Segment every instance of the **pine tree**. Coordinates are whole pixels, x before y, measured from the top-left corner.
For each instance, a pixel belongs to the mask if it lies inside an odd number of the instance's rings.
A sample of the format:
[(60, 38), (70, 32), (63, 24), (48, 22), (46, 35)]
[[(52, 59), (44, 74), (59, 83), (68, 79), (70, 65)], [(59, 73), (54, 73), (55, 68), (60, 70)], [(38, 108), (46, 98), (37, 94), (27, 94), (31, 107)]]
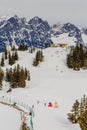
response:
[(8, 53), (6, 48), (4, 54), (5, 52), (5, 59), (7, 59), (7, 55)]
[(11, 78), (10, 85), (12, 88), (17, 88), (18, 86), (18, 78), (19, 80), (17, 73), (17, 69), (16, 66), (13, 70), (12, 68), (12, 74)]
[(2, 68), (5, 64), (4, 61), (4, 56), (2, 54), (1, 63)]
[(9, 53), (9, 65), (13, 65), (15, 62), (15, 53), (13, 52), (11, 57), (10, 51)]
[(2, 86), (2, 81), (4, 77), (4, 73), (2, 69), (0, 67), (0, 90)]
[(84, 108), (83, 101), (81, 98), (80, 107), (80, 114), (81, 116), (84, 111)]
[(36, 55), (33, 61), (33, 66), (38, 66), (39, 62), (42, 62), (43, 60), (43, 55), (42, 50), (41, 52), (40, 50), (36, 52)]
[(77, 123), (79, 118), (79, 103), (77, 99), (72, 107), (71, 113), (68, 113), (68, 119), (73, 123)]
[(12, 58), (9, 50), (9, 65), (11, 65), (11, 62)]
[(15, 63), (15, 53), (13, 51), (12, 56), (11, 66), (12, 65)]
[(28, 46), (26, 45), (24, 45), (24, 49), (27, 50), (28, 50)]
[(87, 69), (87, 58), (84, 58), (83, 64), (83, 68), (86, 69)]
[(41, 51), (39, 51), (39, 61), (42, 62), (43, 60), (43, 52)]
[(73, 58), (71, 54), (68, 54), (67, 57), (67, 64), (69, 68), (73, 68)]
[(84, 94), (82, 99), (81, 97), (80, 109), (80, 116), (85, 110), (86, 108), (87, 110), (87, 99), (85, 95)]
[(80, 52), (79, 51), (80, 55), (79, 53), (80, 62), (80, 66), (83, 67), (84, 63), (84, 53), (83, 46), (84, 45), (80, 44), (80, 50), (79, 48)]
[[(11, 88), (15, 88), (20, 87), (24, 88), (26, 85), (26, 80), (28, 80), (29, 79), (30, 81), (30, 76), (29, 78), (30, 74), (28, 74), (28, 70), (26, 68), (24, 69), (23, 67), (21, 68), (18, 63), (17, 67), (13, 68), (15, 69), (9, 68), (11, 69), (6, 69), (6, 73), (5, 80), (10, 83)], [(26, 70), (26, 71), (25, 72), (25, 70)]]
[(6, 77), (5, 78), (7, 82), (11, 82), (12, 78), (12, 73), (13, 75), (12, 68), (9, 69), (6, 69)]
[(17, 50), (16, 49), (14, 44), (11, 49), (13, 51)]
[(6, 73), (5, 80), (8, 82), (12, 81), (10, 79), (10, 77), (9, 70), (6, 68)]
[(87, 130), (87, 109), (82, 113), (84, 114), (81, 114), (79, 121), (80, 126), (82, 130)]
[(71, 112), (72, 113), (68, 113), (68, 119), (73, 123), (78, 123), (80, 126), (82, 130), (87, 130), (87, 99), (86, 95), (83, 95), (83, 99), (82, 97), (80, 102), (79, 103), (77, 99), (73, 106)]
[(87, 50), (84, 48), (83, 47), (81, 43), (80, 45), (76, 45), (76, 47), (72, 49), (68, 55), (67, 56), (67, 60), (66, 58), (67, 62), (67, 65), (69, 68), (73, 68), (73, 70), (80, 70), (80, 68), (84, 68), (87, 69)]
[(28, 46), (26, 45), (20, 45), (18, 49), (18, 50), (23, 51), (28, 50)]
[(33, 66), (38, 66), (39, 62), (35, 57), (33, 61)]
[(33, 46), (29, 48), (29, 52), (32, 53), (35, 51), (35, 46), (34, 48)]
[(15, 53), (15, 60), (18, 60), (18, 54), (16, 50)]

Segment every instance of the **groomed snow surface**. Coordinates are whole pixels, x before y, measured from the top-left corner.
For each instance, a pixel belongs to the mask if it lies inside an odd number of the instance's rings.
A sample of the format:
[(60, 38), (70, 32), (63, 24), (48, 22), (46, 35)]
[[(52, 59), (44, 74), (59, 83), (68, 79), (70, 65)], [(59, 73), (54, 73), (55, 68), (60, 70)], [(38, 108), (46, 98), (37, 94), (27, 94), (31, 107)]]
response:
[(2, 105), (0, 103), (0, 130), (19, 130), (21, 125), (20, 114), (18, 111), (8, 106)]
[[(67, 68), (66, 63), (66, 58), (67, 50), (62, 49), (58, 47), (56, 48), (51, 48), (45, 49), (43, 50), (44, 60), (38, 67), (33, 67), (32, 64), (33, 59), (35, 56), (35, 52), (31, 55), (28, 51), (26, 52), (19, 52), (19, 61), (15, 64), (19, 64), (18, 63), (22, 66), (27, 67), (27, 69), (29, 69), (31, 77), (31, 81), (27, 81), (27, 85), (25, 89), (20, 88), (14, 89), (13, 89), (11, 93), (6, 93), (6, 89), (5, 88), (7, 84), (4, 83), (5, 87), (3, 87), (3, 91), (1, 91), (0, 95), (3, 96), (12, 98), (19, 102), (23, 102), (28, 105), (32, 107), (33, 104), (34, 106), (35, 117), (33, 119), (34, 130), (81, 130), (78, 124), (75, 125), (69, 122), (67, 118), (67, 113), (69, 113), (72, 107), (72, 106), (76, 99), (80, 100), (83, 95), (86, 94), (87, 90), (86, 83), (87, 85), (87, 70), (74, 71), (70, 69)], [(4, 125), (6, 125), (10, 122), (15, 126), (12, 128), (8, 127), (1, 129), (0, 130), (19, 130), (20, 122), (19, 114), (13, 112), (16, 111), (5, 106), (3, 109), (0, 104), (0, 129), (1, 127), (1, 121), (2, 117), (3, 119), (7, 117), (7, 113), (9, 114), (6, 123), (4, 120), (2, 121)], [(50, 108), (49, 109), (48, 104), (50, 101), (53, 105), (56, 100), (58, 103), (58, 108), (53, 108), (55, 107)], [(4, 110), (5, 108), (5, 112), (1, 113), (2, 109)], [(3, 69), (5, 70), (5, 66)], [(8, 67), (10, 67), (9, 64)]]

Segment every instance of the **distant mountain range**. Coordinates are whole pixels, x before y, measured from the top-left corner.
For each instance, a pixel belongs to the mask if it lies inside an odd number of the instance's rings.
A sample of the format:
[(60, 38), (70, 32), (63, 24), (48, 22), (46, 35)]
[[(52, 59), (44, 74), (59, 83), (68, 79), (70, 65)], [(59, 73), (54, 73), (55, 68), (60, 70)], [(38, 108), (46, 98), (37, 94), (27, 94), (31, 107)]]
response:
[(82, 34), (87, 35), (87, 28), (80, 29), (73, 24), (70, 23), (60, 24), (59, 23), (54, 25), (50, 27), (50, 26), (47, 21), (42, 20), (41, 18), (37, 17), (32, 18), (30, 21), (28, 21), (24, 18), (19, 18), (16, 14), (15, 16), (6, 18), (0, 18), (0, 51), (3, 51), (7, 45), (17, 44), (18, 45), (23, 44), (27, 44), (29, 46), (34, 46), (40, 48), (45, 48), (49, 47), (50, 43), (53, 43), (52, 37), (58, 37), (62, 34), (67, 34), (69, 38), (70, 37), (74, 37), (75, 39), (75, 41), (73, 42), (80, 44), (84, 44), (83, 37), (82, 39)]

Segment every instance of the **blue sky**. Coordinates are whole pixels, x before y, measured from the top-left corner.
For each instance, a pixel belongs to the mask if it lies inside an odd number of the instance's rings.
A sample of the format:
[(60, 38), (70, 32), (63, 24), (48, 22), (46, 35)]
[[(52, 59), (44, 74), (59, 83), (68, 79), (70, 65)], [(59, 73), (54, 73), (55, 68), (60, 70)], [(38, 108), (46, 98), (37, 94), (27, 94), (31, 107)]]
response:
[(70, 22), (78, 26), (87, 26), (87, 18), (86, 14), (87, 10), (87, 0), (0, 0), (0, 16), (7, 15), (12, 15), (12, 16), (16, 14), (21, 17), (27, 17), (25, 18), (30, 19), (35, 16), (38, 16), (45, 20), (47, 20), (50, 25), (54, 24), (58, 22), (63, 22), (61, 23)]

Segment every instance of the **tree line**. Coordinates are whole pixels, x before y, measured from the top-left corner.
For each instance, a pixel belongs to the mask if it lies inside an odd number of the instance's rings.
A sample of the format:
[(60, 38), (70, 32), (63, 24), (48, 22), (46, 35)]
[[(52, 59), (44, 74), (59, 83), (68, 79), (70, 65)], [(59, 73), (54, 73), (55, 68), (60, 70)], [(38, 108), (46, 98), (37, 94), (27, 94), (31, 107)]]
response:
[(26, 87), (26, 80), (28, 80), (29, 82), (30, 78), (30, 74), (29, 70), (25, 69), (27, 68), (20, 67), (19, 63), (16, 67), (15, 65), (15, 68), (12, 69), (12, 68), (9, 69), (7, 68), (5, 73), (0, 67), (0, 88), (2, 85), (2, 81), (5, 80), (7, 82), (9, 82), (11, 88), (13, 88), (22, 87), (22, 88)]
[(1, 67), (5, 66), (5, 60), (8, 60), (8, 64), (12, 66), (14, 63), (15, 65), (15, 63), (19, 58), (17, 50), (11, 51), (13, 52), (7, 51), (7, 49), (5, 49), (5, 50), (2, 54), (1, 61), (0, 60), (0, 65)]
[[(6, 68), (6, 72), (4, 72), (0, 67), (0, 87), (2, 87), (2, 81), (5, 80), (5, 81), (10, 83), (10, 87), (12, 88), (21, 87), (25, 87), (26, 85), (26, 80), (30, 80), (30, 73), (25, 67), (25, 70), (22, 66), (21, 68), (20, 65), (17, 65), (14, 69), (10, 68), (11, 69)], [(14, 45), (11, 50), (12, 51), (7, 51), (7, 50), (6, 48), (3, 54), (2, 53), (1, 61), (0, 63), (1, 67), (5, 66), (5, 60), (9, 61), (8, 62), (8, 64), (12, 66), (14, 63), (15, 65), (15, 60), (16, 62), (19, 58), (17, 50)], [(40, 62), (44, 61), (43, 60), (43, 56), (44, 58), (42, 50), (38, 50), (40, 51), (37, 51), (35, 57), (33, 61), (33, 66), (38, 66)], [(30, 50), (30, 54), (31, 53), (36, 50), (34, 48), (30, 48), (33, 50)]]
[(18, 49), (19, 51), (23, 51), (28, 50), (28, 46), (26, 45), (19, 45)]
[(76, 47), (73, 47), (70, 52), (67, 56), (67, 60), (66, 58), (67, 62), (68, 69), (69, 68), (73, 68), (73, 70), (80, 70), (80, 68), (82, 68), (87, 69), (87, 50), (85, 47), (84, 49), (82, 44), (78, 45), (77, 43)]
[(81, 97), (81, 100), (80, 101), (76, 100), (72, 107), (70, 114), (69, 112), (68, 115), (68, 119), (73, 123), (78, 123), (81, 129), (83, 130), (87, 130), (87, 98), (85, 94), (82, 99)]
[(1, 61), (0, 62), (0, 66), (3, 66), (1, 67), (5, 66), (5, 60), (9, 59), (8, 60), (8, 64), (12, 66), (14, 63), (15, 65), (15, 63), (19, 58), (17, 50), (22, 51), (28, 50), (28, 46), (26, 45), (19, 45), (18, 49), (15, 49), (17, 48), (13, 45), (11, 49), (11, 51), (8, 51), (5, 47), (4, 53), (2, 53)]

